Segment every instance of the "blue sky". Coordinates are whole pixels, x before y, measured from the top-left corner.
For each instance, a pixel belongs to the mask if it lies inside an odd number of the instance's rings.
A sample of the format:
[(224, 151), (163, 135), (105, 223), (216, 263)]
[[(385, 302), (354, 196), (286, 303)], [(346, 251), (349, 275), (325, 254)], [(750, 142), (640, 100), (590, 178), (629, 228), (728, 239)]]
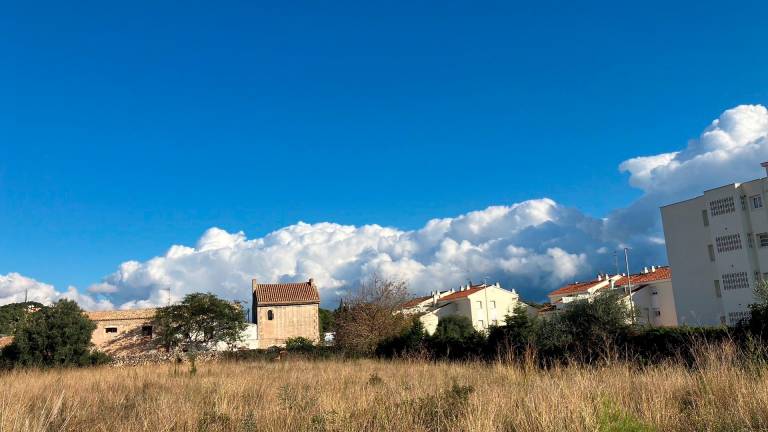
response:
[(77, 4), (23, 2), (8, 6), (0, 18), (2, 29), (0, 75), (0, 274), (15, 272), (63, 288), (71, 284), (83, 289), (113, 272), (121, 262), (162, 256), (172, 244), (192, 245), (211, 226), (256, 238), (299, 221), (360, 225), (373, 223), (405, 230), (419, 229), (430, 219), (545, 197), (599, 219), (634, 203), (644, 192), (631, 187), (617, 166), (629, 158), (679, 150), (725, 110), (740, 104), (767, 104), (768, 58), (765, 53), (768, 5), (763, 2), (732, 4), (701, 2), (648, 2), (631, 6), (616, 3), (422, 2), (385, 3), (353, 2), (272, 4), (252, 2), (218, 4), (85, 2)]

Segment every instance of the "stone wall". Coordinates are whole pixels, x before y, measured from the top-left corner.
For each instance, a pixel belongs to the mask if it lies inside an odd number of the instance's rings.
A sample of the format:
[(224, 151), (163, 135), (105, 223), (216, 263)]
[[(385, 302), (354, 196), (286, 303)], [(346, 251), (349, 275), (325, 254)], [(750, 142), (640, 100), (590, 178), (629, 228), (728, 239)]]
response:
[[(105, 352), (113, 356), (127, 356), (152, 351), (156, 351), (158, 347), (158, 342), (156, 333), (157, 329), (151, 320), (143, 319), (117, 319), (113, 320), (103, 320), (95, 321), (97, 327), (94, 331), (91, 340), (97, 349)], [(146, 326), (151, 327), (152, 335), (145, 335), (142, 330)], [(108, 329), (115, 329), (115, 332), (108, 331)]]
[[(303, 337), (315, 342), (319, 341), (318, 304), (304, 304), (302, 305), (264, 306), (256, 306), (256, 313), (260, 348), (268, 348), (272, 346), (283, 346), (288, 338)], [(268, 319), (271, 311), (272, 319)]]

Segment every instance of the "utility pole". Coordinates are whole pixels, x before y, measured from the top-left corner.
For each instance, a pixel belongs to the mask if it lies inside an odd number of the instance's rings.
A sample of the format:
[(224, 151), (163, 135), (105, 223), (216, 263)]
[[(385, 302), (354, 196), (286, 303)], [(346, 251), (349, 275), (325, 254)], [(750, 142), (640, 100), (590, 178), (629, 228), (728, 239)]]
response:
[(486, 320), (486, 328), (489, 328), (490, 326), (488, 302), (488, 298), (487, 293), (488, 284), (487, 282), (489, 278), (486, 276), (484, 279), (484, 284), (483, 282), (484, 288), (483, 287), (485, 300)]
[(28, 301), (28, 288), (25, 288), (25, 292), (24, 303), (26, 304)]
[(632, 314), (632, 322), (635, 323), (635, 311), (633, 298), (632, 294), (631, 275), (629, 268), (628, 256), (628, 252), (629, 248), (624, 248), (625, 260), (627, 273), (627, 277), (628, 281), (627, 282), (629, 294), (631, 312)]

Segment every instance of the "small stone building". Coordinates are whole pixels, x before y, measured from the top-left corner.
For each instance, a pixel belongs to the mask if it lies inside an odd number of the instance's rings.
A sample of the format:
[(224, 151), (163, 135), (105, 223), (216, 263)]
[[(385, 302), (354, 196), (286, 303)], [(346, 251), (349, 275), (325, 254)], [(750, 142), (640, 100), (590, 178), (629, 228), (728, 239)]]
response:
[(252, 280), (253, 306), (253, 321), (257, 326), (259, 344), (261, 348), (267, 348), (271, 346), (283, 346), (288, 338), (303, 337), (315, 342), (319, 342), (319, 294), (312, 278), (306, 283), (259, 284), (256, 280)]
[(136, 309), (134, 310), (95, 311), (85, 313), (97, 326), (92, 335), (91, 341), (96, 348), (111, 355), (118, 356), (137, 354), (157, 349), (156, 327), (153, 321), (156, 311), (155, 309)]

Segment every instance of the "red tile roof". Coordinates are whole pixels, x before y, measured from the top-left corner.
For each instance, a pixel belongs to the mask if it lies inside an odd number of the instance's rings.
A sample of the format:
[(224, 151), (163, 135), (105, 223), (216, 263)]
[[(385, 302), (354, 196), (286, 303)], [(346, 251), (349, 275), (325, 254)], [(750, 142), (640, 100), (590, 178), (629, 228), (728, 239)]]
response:
[[(633, 274), (628, 278), (624, 276), (618, 279), (614, 283), (615, 286), (625, 286), (630, 279), (633, 285), (639, 285), (671, 278), (671, 268), (667, 266), (665, 267), (658, 267), (655, 272), (650, 271), (646, 273)], [(550, 292), (548, 296), (564, 296), (586, 292), (588, 289), (603, 281), (593, 280), (592, 281), (569, 284), (557, 290)]]
[(417, 306), (421, 303), (427, 300), (432, 298), (432, 296), (424, 296), (422, 297), (417, 297), (410, 300), (402, 304), (401, 308), (409, 308)]
[(639, 285), (666, 279), (671, 279), (671, 268), (668, 266), (657, 268), (655, 272), (642, 273), (633, 275), (629, 278), (625, 277), (620, 278), (615, 282), (615, 286), (622, 286), (627, 285), (627, 283), (631, 281), (632, 285)]
[(578, 293), (586, 292), (590, 288), (596, 284), (602, 282), (597, 280), (592, 281), (569, 284), (559, 289), (549, 293), (549, 296), (565, 296)]
[(0, 348), (4, 348), (6, 346), (10, 345), (13, 341), (13, 336), (7, 336), (3, 337), (0, 337)]
[(319, 294), (311, 278), (310, 281), (302, 283), (259, 284), (253, 279), (252, 286), (255, 306), (272, 305), (305, 304), (319, 303)]
[(454, 300), (467, 297), (484, 289), (491, 286), (483, 285), (477, 285), (475, 286), (471, 286), (467, 289), (463, 291), (459, 291), (448, 295), (437, 300), (439, 301), (447, 301)]

